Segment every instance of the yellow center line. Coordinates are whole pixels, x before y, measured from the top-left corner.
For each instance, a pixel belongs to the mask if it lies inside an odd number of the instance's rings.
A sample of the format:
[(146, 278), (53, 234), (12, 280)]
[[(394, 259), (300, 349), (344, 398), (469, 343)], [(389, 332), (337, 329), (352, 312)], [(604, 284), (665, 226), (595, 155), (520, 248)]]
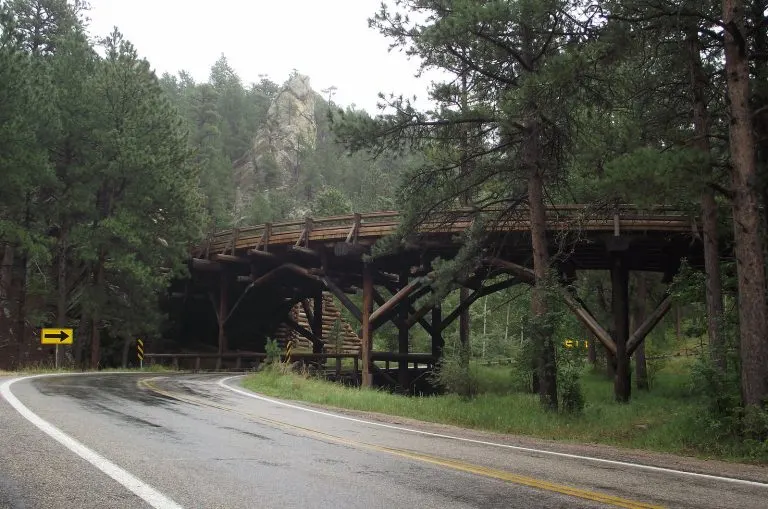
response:
[(137, 382), (137, 386), (155, 393), (174, 399), (195, 405), (206, 406), (238, 414), (250, 420), (296, 430), (334, 442), (353, 447), (371, 450), (460, 471), (534, 488), (628, 509), (662, 509), (662, 506), (654, 505), (606, 494), (550, 482), (462, 461), (423, 454), (412, 451), (393, 448), (347, 439), (312, 429), (257, 415), (200, 398), (161, 389), (151, 382), (160, 378), (142, 379)]

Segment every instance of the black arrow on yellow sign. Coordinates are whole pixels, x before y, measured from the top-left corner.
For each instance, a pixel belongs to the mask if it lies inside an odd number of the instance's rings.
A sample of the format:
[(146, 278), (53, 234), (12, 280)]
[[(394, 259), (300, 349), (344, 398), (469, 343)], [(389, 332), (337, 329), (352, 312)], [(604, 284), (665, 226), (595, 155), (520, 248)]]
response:
[(44, 338), (47, 339), (59, 339), (60, 342), (64, 342), (65, 340), (69, 338), (69, 336), (66, 332), (62, 330), (57, 333), (48, 333), (44, 334)]

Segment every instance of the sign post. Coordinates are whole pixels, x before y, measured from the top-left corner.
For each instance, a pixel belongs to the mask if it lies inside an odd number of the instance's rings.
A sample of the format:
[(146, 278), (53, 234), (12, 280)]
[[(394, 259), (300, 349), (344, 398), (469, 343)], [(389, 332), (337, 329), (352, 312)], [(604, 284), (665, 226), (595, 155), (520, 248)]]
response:
[(58, 369), (59, 365), (59, 345), (72, 345), (74, 337), (72, 328), (43, 328), (41, 331), (41, 344), (46, 345), (55, 345), (55, 368)]
[(140, 363), (140, 369), (143, 369), (144, 347), (144, 344), (142, 339), (137, 339), (137, 356)]

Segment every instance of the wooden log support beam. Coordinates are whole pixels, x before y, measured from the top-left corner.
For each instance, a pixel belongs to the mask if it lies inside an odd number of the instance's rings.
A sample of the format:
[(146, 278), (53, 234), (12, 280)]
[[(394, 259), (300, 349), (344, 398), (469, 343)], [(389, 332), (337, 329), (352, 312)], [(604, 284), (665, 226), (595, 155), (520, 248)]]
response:
[(354, 213), (354, 221), (353, 225), (348, 234), (345, 241), (347, 243), (357, 243), (357, 240), (359, 233), (361, 222), (361, 214), (357, 213)]
[(432, 334), (433, 326), (429, 323), (424, 318), (434, 306), (431, 302), (416, 310), (410, 305), (409, 308), (410, 314), (406, 320), (406, 324), (409, 329), (413, 327), (417, 323), (421, 324), (422, 326), (428, 334)]
[(254, 287), (253, 282), (246, 287), (244, 291), (232, 307), (224, 320), (225, 325), (231, 318), (236, 310), (252, 288)]
[(322, 353), (324, 345), (322, 341), (323, 335), (323, 323), (324, 319), (323, 308), (323, 298), (322, 291), (319, 291), (315, 296), (313, 300), (314, 307), (312, 325), (313, 332), (321, 341), (318, 343), (313, 345), (313, 353)]
[(371, 322), (374, 327), (379, 323), (386, 320), (395, 313), (399, 304), (403, 301), (408, 302), (407, 297), (423, 284), (420, 280), (415, 280), (406, 285), (385, 303), (373, 312), (370, 317)]
[(431, 326), (432, 324), (431, 342), (432, 354), (436, 362), (439, 362), (442, 358), (444, 347), (444, 340), (441, 333), (443, 329), (441, 314), (441, 302), (436, 302), (432, 309), (432, 319)]
[(236, 247), (239, 235), (239, 228), (235, 227), (233, 231), (230, 247), (231, 254), (234, 255), (236, 250)]
[(347, 296), (336, 284), (327, 277), (321, 277), (322, 281), (328, 289), (356, 319), (362, 323), (362, 317), (363, 315), (361, 311)]
[(533, 271), (526, 267), (510, 262), (496, 258), (491, 258), (484, 261), (493, 266), (504, 270), (526, 283), (531, 284), (535, 284), (535, 276)]
[(626, 350), (628, 356), (631, 356), (643, 341), (648, 334), (663, 318), (671, 308), (672, 300), (672, 295), (666, 295), (655, 309), (652, 314), (647, 317), (631, 336), (627, 342)]
[(481, 297), (481, 293), (479, 291), (475, 291), (470, 294), (463, 299), (460, 303), (446, 318), (442, 320), (441, 327), (441, 332), (449, 325), (454, 321), (479, 298)]
[(269, 282), (285, 274), (294, 274), (312, 281), (320, 282), (319, 278), (311, 273), (307, 269), (291, 263), (285, 263), (253, 281), (253, 286), (260, 286)]
[[(412, 286), (413, 282), (409, 284), (409, 275), (407, 270), (403, 270), (399, 277), (401, 283), (402, 289), (392, 297), (391, 302), (400, 296), (399, 301), (397, 304), (399, 316), (398, 335), (398, 353), (402, 355), (407, 355), (409, 351), (409, 329), (407, 322), (410, 305), (408, 295), (414, 291), (416, 287)], [(410, 385), (407, 360), (403, 359), (398, 362), (398, 380), (401, 386), (405, 391)], [(382, 311), (381, 307), (376, 311)], [(409, 292), (404, 291), (410, 288)]]
[(240, 284), (245, 283), (245, 284), (249, 284), (253, 282), (253, 280), (252, 276), (244, 276), (240, 275), (236, 277), (236, 282)]
[[(409, 295), (408, 302), (409, 316), (405, 323), (409, 329), (413, 327), (418, 322), (428, 334), (432, 334), (432, 325), (423, 318), (427, 315), (432, 308), (432, 303), (423, 306), (417, 311), (412, 304), (426, 294), (432, 291), (432, 287), (429, 285), (425, 285)], [(384, 285), (393, 295), (397, 293), (400, 290), (390, 282)]]
[(375, 364), (371, 364), (371, 376), (375, 372), (385, 379), (386, 382), (393, 386), (398, 386), (398, 381), (391, 377), (386, 371), (382, 370), (377, 366)]
[[(229, 274), (225, 271), (222, 270), (220, 280), (219, 310), (217, 314), (218, 322), (218, 352), (221, 356), (227, 349), (227, 341), (225, 329), (226, 318), (228, 313), (228, 298)], [(217, 370), (221, 368), (221, 357), (219, 357), (216, 368)]]
[(612, 284), (612, 310), (614, 325), (614, 341), (616, 345), (616, 372), (614, 380), (615, 397), (618, 402), (628, 402), (631, 395), (630, 365), (627, 350), (627, 342), (629, 338), (629, 273), (623, 255), (615, 252), (612, 256), (611, 278)]
[(261, 237), (253, 250), (254, 251), (258, 251), (260, 250), (264, 252), (268, 252), (268, 250), (271, 234), (272, 227), (272, 223), (264, 223), (264, 231)]
[[(301, 305), (307, 319), (307, 323), (314, 324), (314, 318), (314, 314), (312, 309), (309, 304), (308, 299), (301, 299)], [(314, 329), (314, 325), (313, 326), (313, 332), (315, 332)]]
[(518, 284), (522, 281), (518, 279), (509, 279), (509, 280), (498, 282), (478, 290), (465, 297), (465, 298), (441, 323), (441, 331), (443, 330), (454, 321), (479, 298), (484, 296)]
[(192, 269), (196, 271), (200, 271), (213, 272), (221, 271), (222, 267), (220, 263), (213, 261), (204, 259), (192, 258), (190, 264)]
[(271, 262), (276, 264), (280, 263), (280, 259), (274, 254), (256, 249), (248, 250), (248, 255), (253, 260), (259, 260)]
[[(566, 304), (576, 316), (595, 336), (605, 347), (611, 354), (616, 355), (616, 345), (611, 336), (587, 310), (577, 302), (577, 300), (564, 289), (561, 289), (561, 296)], [(535, 280), (534, 275), (532, 270), (514, 263), (492, 257), (485, 262), (506, 270), (528, 284), (533, 284)]]
[(313, 227), (313, 221), (311, 217), (307, 216), (305, 219), (305, 225), (299, 237), (294, 246), (295, 247), (300, 247), (303, 242), (305, 247), (309, 247), (309, 240)]
[(286, 250), (288, 253), (300, 255), (314, 259), (320, 262), (321, 256), (319, 252), (313, 249), (303, 246), (289, 246)]
[(435, 361), (434, 356), (430, 353), (425, 353), (417, 352), (405, 354), (401, 354), (396, 352), (382, 351), (371, 351), (371, 357), (372, 361), (383, 361), (398, 362), (401, 360), (405, 360), (409, 363), (431, 364)]
[(246, 265), (251, 263), (251, 260), (245, 257), (223, 254), (215, 254), (210, 257), (214, 261), (228, 263), (246, 264)]
[(361, 320), (362, 326), (362, 346), (361, 350), (362, 370), (362, 387), (372, 387), (372, 375), (371, 371), (372, 363), (371, 359), (372, 343), (372, 337), (373, 331), (370, 322), (370, 316), (372, 311), (373, 299), (373, 282), (370, 266), (366, 264), (363, 269), (363, 307)]
[(565, 303), (574, 314), (604, 346), (611, 354), (616, 355), (616, 345), (611, 336), (599, 323), (590, 312), (580, 305), (574, 297), (565, 290), (562, 290), (561, 295)]
[[(399, 328), (403, 325), (403, 323), (398, 316), (393, 316), (391, 313), (389, 316), (385, 317), (386, 319), (380, 319), (376, 324), (372, 323), (372, 327), (374, 331), (376, 330), (385, 324), (388, 318), (393, 324)], [(379, 293), (375, 286), (373, 288), (373, 295), (374, 303), (379, 306), (383, 306), (387, 301), (387, 299)]]
[(313, 346), (319, 342), (322, 346), (322, 341), (316, 336), (305, 328), (296, 322), (289, 316), (284, 321), (285, 324), (302, 336), (312, 342)]

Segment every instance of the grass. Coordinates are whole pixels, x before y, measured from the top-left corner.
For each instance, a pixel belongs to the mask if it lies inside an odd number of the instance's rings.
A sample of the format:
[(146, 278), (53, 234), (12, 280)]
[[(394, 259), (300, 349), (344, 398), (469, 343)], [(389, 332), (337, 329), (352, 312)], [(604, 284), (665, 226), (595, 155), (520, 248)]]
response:
[(703, 411), (702, 403), (692, 396), (687, 361), (683, 359), (676, 359), (655, 375), (652, 390), (648, 392), (634, 390), (631, 404), (619, 404), (614, 401), (612, 383), (601, 373), (585, 372), (580, 382), (587, 404), (580, 415), (547, 412), (541, 408), (536, 395), (511, 392), (503, 388), (513, 386), (512, 368), (479, 367), (481, 394), (470, 401), (454, 395), (409, 398), (382, 391), (352, 388), (314, 378), (268, 370), (247, 377), (243, 382), (244, 387), (267, 395), (354, 410), (370, 411), (469, 428), (571, 442), (595, 443), (693, 456), (760, 463), (768, 463), (768, 456), (762, 453), (757, 456), (748, 448), (707, 439), (698, 428), (696, 417)]

